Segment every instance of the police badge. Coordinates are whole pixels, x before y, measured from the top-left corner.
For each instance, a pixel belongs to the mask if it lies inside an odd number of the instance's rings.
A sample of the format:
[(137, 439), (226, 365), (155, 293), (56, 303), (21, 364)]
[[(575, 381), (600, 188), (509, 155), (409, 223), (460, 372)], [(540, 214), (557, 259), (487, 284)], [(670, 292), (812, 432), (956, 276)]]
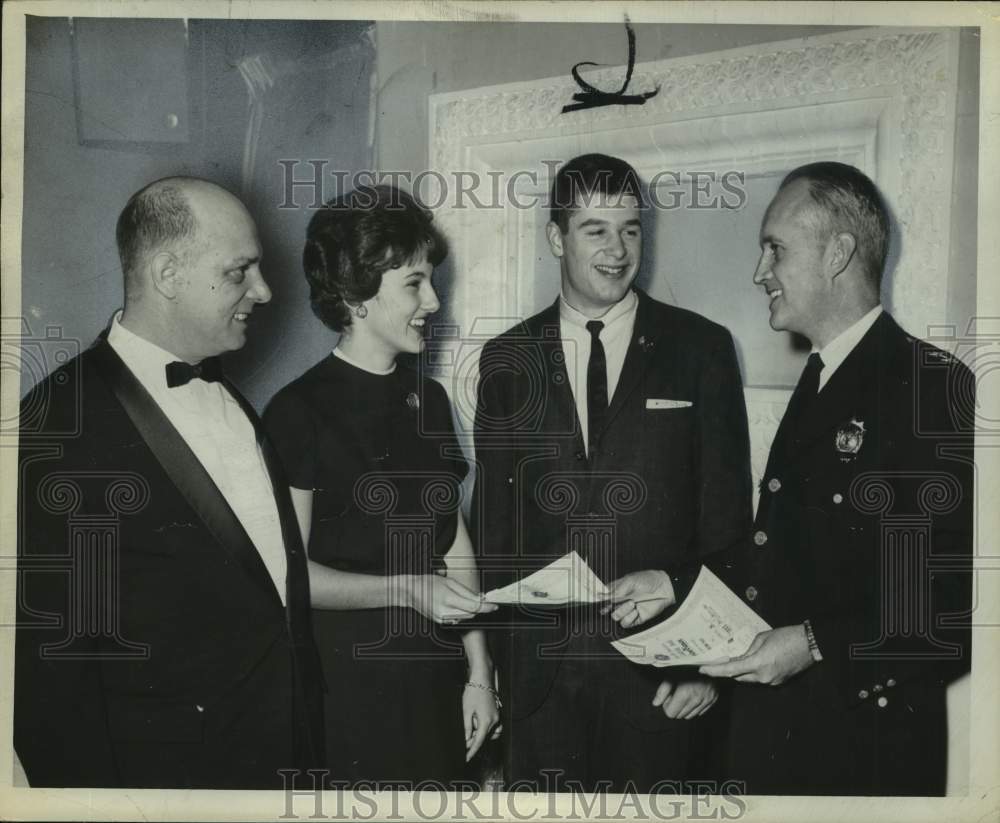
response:
[(840, 459), (845, 462), (853, 459), (858, 453), (862, 447), (865, 431), (864, 422), (853, 417), (849, 422), (841, 426), (836, 433), (835, 442), (836, 449), (841, 455)]

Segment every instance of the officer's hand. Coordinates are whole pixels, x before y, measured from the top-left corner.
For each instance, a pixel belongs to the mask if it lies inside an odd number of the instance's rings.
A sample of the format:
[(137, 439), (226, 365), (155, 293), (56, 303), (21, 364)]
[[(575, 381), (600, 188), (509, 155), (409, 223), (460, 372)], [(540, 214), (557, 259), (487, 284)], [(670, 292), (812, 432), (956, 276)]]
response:
[(713, 677), (730, 677), (740, 682), (761, 684), (774, 686), (779, 685), (811, 666), (815, 661), (809, 648), (804, 625), (798, 624), (762, 632), (757, 635), (747, 652), (742, 656), (725, 661), (701, 666), (698, 672)]
[(708, 678), (697, 678), (697, 679), (681, 681), (674, 686), (670, 681), (663, 681), (658, 688), (652, 702), (653, 706), (661, 706), (665, 715), (673, 719), (692, 719), (705, 713), (714, 705), (718, 697), (718, 688)]

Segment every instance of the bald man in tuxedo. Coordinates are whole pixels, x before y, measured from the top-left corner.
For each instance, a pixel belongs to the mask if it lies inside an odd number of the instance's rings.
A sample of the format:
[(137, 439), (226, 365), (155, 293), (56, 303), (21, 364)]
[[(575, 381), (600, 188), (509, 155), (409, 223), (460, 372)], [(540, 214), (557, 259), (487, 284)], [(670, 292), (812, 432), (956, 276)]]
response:
[(321, 681), (310, 627), (308, 567), (284, 479), (251, 407), (221, 372), (219, 355), (242, 348), (254, 313), (272, 297), (261, 269), (261, 249), (254, 221), (238, 198), (209, 181), (177, 177), (156, 181), (133, 195), (117, 220), (117, 238), (124, 276), (124, 308), (92, 347), (42, 380), (22, 401), (19, 488), (19, 561), (14, 710), (15, 747), (32, 787), (282, 788), (281, 770), (322, 765)]

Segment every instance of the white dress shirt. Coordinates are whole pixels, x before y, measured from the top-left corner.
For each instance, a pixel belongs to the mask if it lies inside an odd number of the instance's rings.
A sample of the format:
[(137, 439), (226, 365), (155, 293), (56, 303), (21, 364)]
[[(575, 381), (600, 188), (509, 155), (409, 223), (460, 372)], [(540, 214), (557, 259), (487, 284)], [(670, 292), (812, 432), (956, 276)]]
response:
[(634, 291), (630, 290), (624, 298), (613, 306), (601, 317), (589, 318), (570, 306), (561, 294), (559, 299), (560, 333), (569, 384), (574, 398), (584, 444), (589, 449), (589, 437), (587, 399), (587, 372), (591, 346), (591, 334), (586, 328), (586, 323), (594, 319), (605, 323), (599, 337), (605, 351), (607, 375), (608, 400), (610, 404), (619, 381), (634, 328), (638, 299)]
[(882, 305), (878, 305), (845, 330), (824, 347), (818, 350), (823, 363), (823, 367), (820, 372), (818, 391), (822, 390), (832, 376), (844, 361), (874, 324), (883, 310)]
[(232, 509), (259, 553), (284, 604), (286, 584), (286, 557), (277, 505), (266, 465), (256, 440), (254, 427), (239, 404), (221, 383), (194, 379), (182, 386), (167, 388), (165, 366), (179, 358), (128, 330), (119, 323), (120, 311), (114, 318), (108, 337), (108, 342), (151, 396), (201, 463)]

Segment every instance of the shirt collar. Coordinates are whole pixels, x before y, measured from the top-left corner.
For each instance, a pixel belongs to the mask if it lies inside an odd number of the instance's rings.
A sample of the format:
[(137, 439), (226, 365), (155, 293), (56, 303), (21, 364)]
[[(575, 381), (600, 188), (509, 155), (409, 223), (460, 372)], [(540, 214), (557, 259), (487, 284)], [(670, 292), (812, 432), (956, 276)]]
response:
[(882, 305), (877, 305), (856, 322), (842, 332), (822, 349), (813, 349), (818, 351), (823, 362), (823, 372), (830, 376), (848, 356), (874, 324), (883, 311)]
[(339, 359), (358, 369), (371, 374), (381, 376), (386, 376), (392, 374), (396, 369), (395, 361), (390, 368), (386, 370), (376, 370), (368, 367), (362, 364), (345, 353), (339, 346), (333, 349), (333, 355)]
[(594, 319), (602, 320), (606, 329), (624, 318), (635, 313), (638, 303), (638, 299), (634, 291), (630, 289), (624, 298), (609, 308), (601, 317), (591, 318), (584, 315), (570, 305), (561, 293), (559, 297), (559, 309), (560, 319), (585, 330), (587, 323)]
[(166, 379), (165, 368), (168, 363), (182, 359), (136, 334), (122, 325), (120, 321), (123, 312), (119, 309), (114, 316), (107, 340), (130, 369), (142, 377), (144, 382), (152, 380), (157, 387), (166, 388)]

